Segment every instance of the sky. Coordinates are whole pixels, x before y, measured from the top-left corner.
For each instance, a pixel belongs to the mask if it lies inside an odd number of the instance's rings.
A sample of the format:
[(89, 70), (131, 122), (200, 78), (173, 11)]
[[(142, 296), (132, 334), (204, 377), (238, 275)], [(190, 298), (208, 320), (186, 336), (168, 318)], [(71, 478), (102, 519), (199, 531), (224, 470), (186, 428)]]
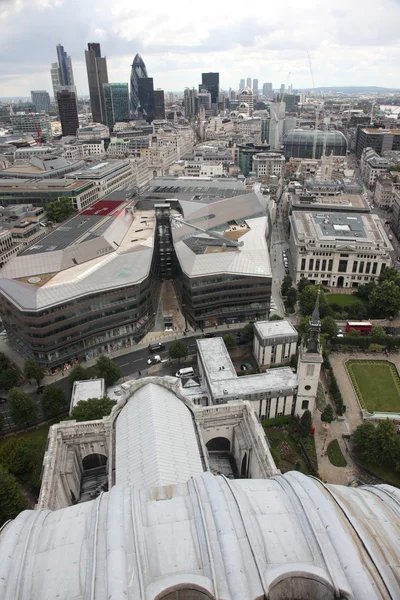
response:
[[(31, 89), (47, 89), (51, 95), (50, 63), (56, 61), (56, 44), (61, 43), (72, 58), (75, 81), (79, 95), (87, 95), (88, 91), (84, 52), (88, 42), (100, 42), (103, 56), (107, 57), (109, 82), (128, 82), (133, 58), (137, 52), (142, 56), (155, 87), (170, 91), (179, 91), (200, 84), (202, 72), (215, 71), (220, 72), (220, 87), (237, 89), (241, 78), (258, 78), (260, 89), (264, 82), (272, 82), (275, 89), (283, 83), (298, 88), (309, 88), (325, 86), (371, 85), (400, 88), (400, 49), (398, 34), (400, 19), (400, 0), (375, 0), (370, 11), (365, 0), (337, 0), (329, 3), (316, 0), (295, 0), (277, 1), (255, 0), (247, 5), (244, 1), (214, 2), (209, 1), (176, 3), (158, 0), (135, 2), (131, 0), (0, 0), (0, 97), (29, 96)], [(308, 52), (312, 63), (311, 74)]]

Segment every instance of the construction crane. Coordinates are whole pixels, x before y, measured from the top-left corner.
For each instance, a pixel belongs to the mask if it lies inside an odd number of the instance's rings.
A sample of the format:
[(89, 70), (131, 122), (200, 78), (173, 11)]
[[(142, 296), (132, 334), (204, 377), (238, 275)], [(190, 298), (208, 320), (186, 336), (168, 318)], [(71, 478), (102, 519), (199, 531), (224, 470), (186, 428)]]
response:
[(40, 126), (35, 122), (35, 113), (30, 113), (31, 119), (32, 117), (34, 127), (37, 135), (37, 140), (40, 146), (41, 144), (42, 146), (42, 134)]

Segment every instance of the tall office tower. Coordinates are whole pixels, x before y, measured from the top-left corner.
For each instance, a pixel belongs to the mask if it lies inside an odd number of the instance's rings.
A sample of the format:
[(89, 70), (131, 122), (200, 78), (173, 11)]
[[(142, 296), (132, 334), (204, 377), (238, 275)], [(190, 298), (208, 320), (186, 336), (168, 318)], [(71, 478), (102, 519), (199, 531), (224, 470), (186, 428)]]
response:
[(111, 129), (117, 121), (118, 122), (129, 121), (130, 116), (129, 103), (129, 90), (128, 83), (105, 83), (103, 86), (105, 117), (105, 124)]
[(139, 89), (139, 80), (142, 78), (148, 78), (146, 67), (140, 55), (136, 54), (133, 61), (131, 70), (130, 83), (130, 108), (133, 116), (137, 117), (140, 108)]
[(77, 107), (76, 95), (74, 92), (66, 90), (57, 91), (57, 97), (58, 111), (60, 119), (63, 136), (76, 136), (77, 129), (79, 128), (79, 123)]
[(154, 118), (157, 120), (164, 120), (165, 118), (165, 107), (164, 92), (162, 89), (158, 89), (154, 91), (154, 109), (155, 107)]
[(170, 104), (174, 104), (175, 100), (175, 96), (173, 92), (168, 92), (168, 103)]
[(280, 88), (280, 92), (281, 94), (285, 93), (285, 84), (281, 84)]
[(288, 94), (292, 94), (293, 90), (293, 86), (291, 83), (288, 87)]
[(267, 97), (272, 98), (273, 92), (273, 88), (272, 83), (268, 82), (263, 84), (263, 95)]
[(50, 110), (50, 97), (47, 91), (43, 90), (31, 90), (31, 96), (32, 102), (35, 106), (37, 112), (42, 112), (40, 111), (49, 112)]
[(140, 106), (139, 110), (143, 118), (150, 124), (154, 119), (155, 110), (154, 101), (154, 93), (153, 78), (149, 77), (144, 77), (138, 79), (138, 91)]
[(105, 102), (103, 85), (108, 83), (107, 63), (106, 58), (101, 56), (100, 43), (88, 43), (88, 49), (85, 53), (90, 100), (92, 116), (93, 122), (106, 123)]
[(253, 91), (256, 96), (258, 93), (258, 86), (259, 84), (258, 79), (253, 79)]
[(59, 43), (56, 48), (59, 68), (59, 82), (60, 86), (74, 86), (74, 79), (73, 74), (71, 57), (64, 51), (64, 47)]
[(198, 96), (197, 92), (195, 88), (190, 89), (186, 88), (184, 91), (184, 103), (185, 117), (189, 120), (197, 116), (199, 108)]
[(240, 79), (239, 90), (240, 91), (242, 91), (244, 89), (245, 85), (245, 79)]
[(202, 81), (201, 88), (208, 91), (211, 95), (211, 104), (218, 104), (219, 94), (219, 73), (210, 72), (208, 73), (202, 73)]
[(247, 88), (251, 89), (252, 83), (252, 78), (250, 77), (249, 76), (246, 80), (246, 88)]
[(54, 62), (56, 63), (51, 63), (51, 77), (53, 90), (53, 94), (56, 102), (57, 93), (60, 89), (60, 77), (59, 66), (58, 62)]

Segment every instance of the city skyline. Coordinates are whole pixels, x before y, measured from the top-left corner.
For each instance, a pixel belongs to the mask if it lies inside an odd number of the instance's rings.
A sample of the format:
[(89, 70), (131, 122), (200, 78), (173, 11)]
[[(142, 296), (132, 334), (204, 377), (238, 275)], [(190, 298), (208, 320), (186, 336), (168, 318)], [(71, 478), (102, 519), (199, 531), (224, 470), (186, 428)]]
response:
[[(110, 81), (128, 81), (133, 55), (140, 53), (159, 88), (176, 91), (198, 86), (202, 72), (220, 72), (221, 89), (237, 89), (240, 78), (258, 78), (261, 87), (264, 82), (273, 81), (275, 89), (288, 80), (297, 88), (313, 88), (307, 53), (310, 51), (315, 86), (375, 85), (385, 87), (399, 87), (399, 50), (397, 46), (397, 23), (400, 16), (400, 4), (392, 0), (381, 0), (376, 7), (382, 18), (364, 11), (360, 0), (353, 1), (351, 8), (342, 0), (338, 0), (334, 8), (321, 11), (320, 3), (314, 0), (298, 5), (292, 2), (260, 17), (257, 6), (253, 6), (253, 14), (226, 16), (223, 7), (212, 5), (194, 20), (188, 14), (168, 15), (161, 3), (156, 1), (151, 13), (146, 9), (134, 8), (125, 0), (115, 0), (111, 11), (107, 2), (99, 0), (94, 11), (88, 0), (73, 0), (68, 4), (60, 0), (38, 0), (26, 1), (5, 0), (0, 9), (0, 18), (4, 34), (0, 43), (0, 87), (2, 97), (27, 96), (32, 88), (51, 90), (49, 67), (54, 60), (54, 48), (59, 42), (66, 48), (73, 61), (75, 83), (79, 96), (89, 95), (84, 52), (88, 42), (93, 40), (99, 42), (107, 59)], [(41, 42), (29, 45), (29, 61), (26, 61), (28, 40), (34, 38)]]

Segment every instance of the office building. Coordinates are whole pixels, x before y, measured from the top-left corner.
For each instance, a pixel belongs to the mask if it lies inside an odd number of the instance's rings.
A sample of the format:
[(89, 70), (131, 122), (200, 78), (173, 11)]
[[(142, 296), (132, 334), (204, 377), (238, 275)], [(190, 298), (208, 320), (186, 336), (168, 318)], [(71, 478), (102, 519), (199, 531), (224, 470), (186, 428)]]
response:
[(51, 68), (50, 72), (51, 76), (53, 92), (53, 95), (56, 102), (57, 91), (59, 91), (61, 86), (60, 81), (60, 74), (58, 61), (54, 63), (51, 63)]
[(103, 87), (105, 110), (105, 120), (107, 127), (112, 128), (116, 122), (129, 121), (130, 117), (129, 102), (129, 92), (128, 83), (105, 83)]
[(61, 87), (68, 86), (74, 86), (74, 78), (73, 74), (71, 57), (67, 55), (62, 45), (58, 44), (56, 48), (59, 70), (59, 83)]
[(66, 178), (54, 179), (34, 181), (31, 179), (0, 179), (0, 203), (3, 207), (7, 207), (15, 205), (23, 205), (28, 203), (45, 208), (48, 203), (56, 201), (61, 197), (66, 197), (70, 199), (75, 210), (83, 210), (98, 199), (99, 195), (98, 189), (93, 181), (82, 180), (82, 181)]
[(32, 102), (35, 106), (37, 112), (50, 112), (50, 97), (47, 91), (43, 90), (31, 90), (31, 96)]
[(140, 103), (139, 92), (139, 80), (142, 78), (148, 78), (147, 70), (142, 58), (139, 54), (136, 54), (133, 61), (131, 69), (130, 82), (130, 107), (132, 115), (136, 118), (139, 116)]
[(285, 84), (281, 84), (280, 89), (280, 93), (283, 94), (285, 93)]
[(325, 154), (329, 156), (332, 152), (334, 156), (346, 156), (347, 152), (347, 141), (343, 133), (336, 131), (329, 131), (298, 129), (289, 131), (283, 138), (284, 153), (285, 159), (296, 158), (313, 158), (314, 138), (317, 137), (315, 158), (319, 159), (322, 155), (325, 147)]
[(267, 97), (268, 98), (272, 98), (273, 96), (273, 90), (272, 83), (268, 82), (263, 84), (263, 95)]
[(57, 100), (58, 110), (63, 136), (76, 136), (79, 125), (76, 96), (74, 92), (63, 90), (57, 92)]
[(10, 120), (14, 133), (23, 133), (31, 136), (37, 140), (40, 139), (43, 141), (52, 139), (52, 132), (50, 119), (48, 115), (37, 113), (23, 113), (19, 114), (10, 115)]
[(279, 153), (275, 152), (261, 152), (261, 153), (254, 155), (252, 161), (252, 170), (254, 171), (257, 178), (260, 178), (274, 175), (280, 177), (282, 174), (285, 163), (285, 159), (283, 155)]
[(374, 204), (381, 208), (385, 209), (389, 209), (392, 207), (394, 194), (395, 188), (394, 190), (393, 180), (391, 176), (387, 174), (382, 175), (378, 176), (375, 186), (374, 199)]
[(188, 121), (194, 118), (198, 115), (198, 94), (196, 88), (186, 88), (184, 91), (184, 106), (185, 116)]
[(164, 91), (160, 89), (156, 89), (155, 91), (154, 89), (154, 116), (155, 120), (164, 120), (165, 118), (165, 108)]
[(239, 104), (237, 109), (239, 113), (242, 113), (250, 117), (253, 115), (254, 105), (254, 95), (253, 91), (249, 88), (245, 88), (241, 93), (239, 97)]
[(246, 87), (250, 89), (251, 89), (252, 85), (252, 79), (251, 77), (247, 77), (246, 82)]
[(294, 211), (290, 217), (290, 251), (293, 280), (298, 283), (303, 276), (312, 283), (334, 288), (355, 288), (362, 284), (378, 280), (383, 267), (391, 266), (390, 254), (393, 250), (382, 222), (376, 214), (344, 213), (317, 213)]
[(254, 95), (258, 95), (258, 89), (259, 83), (258, 79), (253, 79), (253, 91)]
[(144, 77), (138, 79), (138, 89), (139, 99), (140, 105), (139, 112), (143, 119), (149, 123), (151, 123), (154, 119), (155, 111), (153, 78), (148, 77)]
[(245, 79), (243, 78), (244, 79), (240, 79), (239, 87), (239, 91), (242, 91), (245, 87)]
[(211, 103), (217, 106), (219, 97), (219, 73), (210, 72), (208, 73), (202, 73), (202, 83), (200, 87), (199, 91), (203, 90), (207, 90), (211, 95)]
[(279, 321), (257, 321), (254, 325), (253, 353), (259, 367), (270, 367), (270, 365), (281, 365), (288, 364), (292, 356), (297, 354), (298, 332), (290, 322), (285, 320)]
[(360, 160), (363, 150), (366, 148), (371, 148), (375, 150), (378, 155), (382, 155), (383, 152), (392, 151), (400, 151), (400, 128), (394, 129), (377, 129), (369, 127), (358, 127), (356, 138), (356, 155)]
[(88, 80), (88, 84), (89, 90), (92, 119), (95, 122), (106, 123), (106, 117), (104, 91), (104, 85), (108, 83), (108, 75), (106, 58), (101, 56), (101, 49), (99, 43), (88, 43), (88, 50), (85, 51), (85, 56)]
[(392, 206), (391, 223), (391, 227), (393, 232), (398, 240), (400, 240), (400, 190), (396, 189), (393, 193)]
[(362, 179), (367, 187), (371, 190), (375, 188), (375, 183), (378, 177), (388, 172), (390, 163), (387, 159), (380, 156), (377, 153), (374, 149), (367, 147), (362, 152), (360, 160), (360, 172)]

